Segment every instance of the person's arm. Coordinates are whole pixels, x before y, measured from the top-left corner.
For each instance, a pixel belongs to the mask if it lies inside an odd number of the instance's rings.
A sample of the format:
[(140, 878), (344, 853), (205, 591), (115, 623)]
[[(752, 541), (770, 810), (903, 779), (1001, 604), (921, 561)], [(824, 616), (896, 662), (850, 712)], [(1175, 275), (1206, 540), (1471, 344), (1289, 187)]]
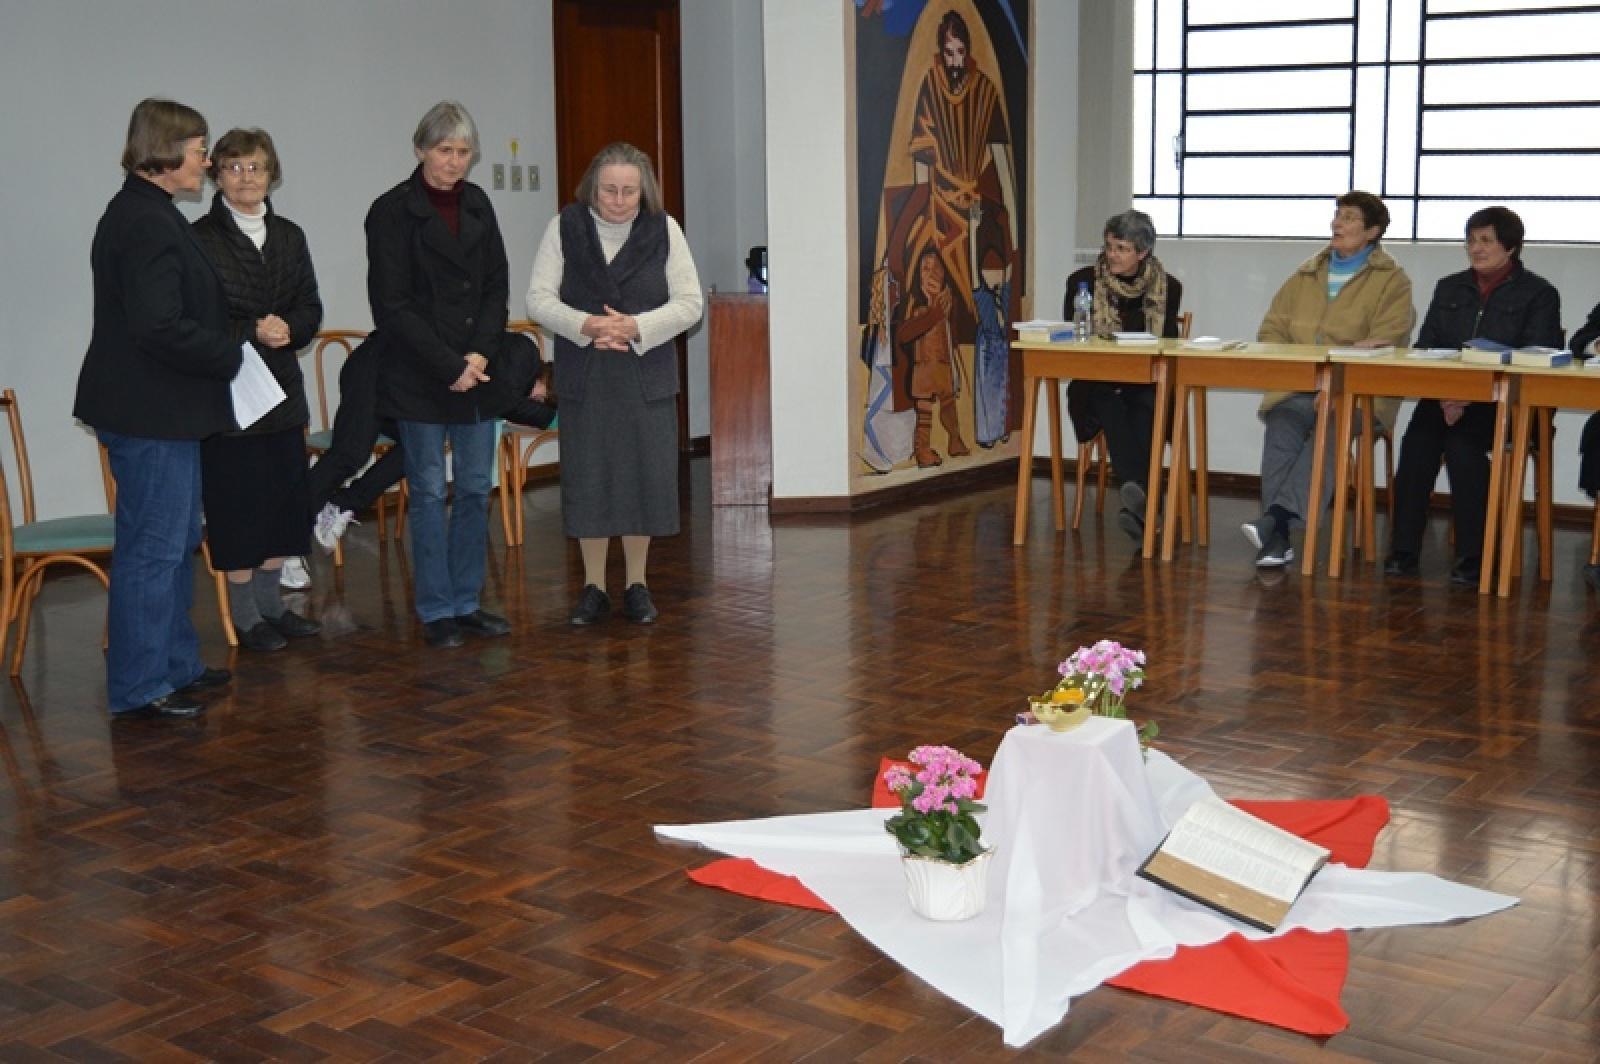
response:
[(439, 336), (412, 296), (412, 272), (415, 266), (411, 259), (407, 220), (402, 217), (403, 210), (392, 209), (393, 201), (387, 195), (374, 204), (365, 221), (368, 264), (368, 294), (374, 326), (410, 351), (435, 379), (447, 386), (456, 383), (462, 375), (462, 352), (452, 350)]
[(1557, 348), (1562, 346), (1562, 330), (1560, 318), (1560, 294), (1552, 285), (1545, 283), (1534, 294), (1527, 307), (1515, 346), (1520, 347), (1540, 346)]
[(537, 251), (526, 297), (526, 306), (529, 318), (543, 328), (581, 347), (592, 344), (592, 338), (582, 332), (589, 314), (566, 304), (559, 297), (564, 270), (564, 258), (561, 242), (559, 213), (548, 224)]
[(666, 219), (669, 247), (665, 270), (668, 287), (668, 301), (660, 307), (635, 315), (637, 334), (633, 341), (634, 350), (641, 355), (686, 331), (701, 319), (703, 299), (697, 271), (689, 248), (677, 221), (668, 215)]
[(311, 343), (322, 323), (324, 311), (308, 246), (303, 233), (296, 228), (293, 232), (298, 237), (293, 275), (296, 281), (295, 290), (288, 305), (283, 308), (280, 315), (290, 329), (289, 348), (296, 351)]
[(1291, 314), (1292, 296), (1291, 291), (1298, 277), (1298, 268), (1276, 293), (1258, 330), (1257, 338), (1258, 342), (1288, 344), (1296, 342), (1293, 337), (1292, 329), (1293, 323)]
[(1417, 335), (1417, 347), (1422, 348), (1429, 348), (1449, 346), (1459, 346), (1459, 340), (1446, 343), (1442, 333), (1442, 287), (1446, 281), (1441, 280), (1435, 290)]
[(1573, 335), (1570, 349), (1575, 356), (1582, 357), (1588, 357), (1596, 354), (1591, 348), (1600, 336), (1600, 304), (1597, 304), (1591, 311), (1585, 324)]
[(1159, 336), (1174, 338), (1181, 336), (1178, 322), (1183, 288), (1181, 281), (1169, 274), (1168, 279), (1168, 296), (1165, 309), (1165, 317)]
[(204, 378), (231, 380), (237, 373), (242, 358), (238, 343), (225, 331), (211, 330), (186, 314), (183, 286), (184, 256), (174, 222), (147, 214), (131, 221), (118, 255), (119, 282), (130, 335), (141, 352), (179, 372)]
[(1408, 346), (1415, 319), (1410, 279), (1402, 269), (1392, 270), (1383, 289), (1379, 294), (1377, 305), (1364, 340), (1397, 347)]
[(488, 228), (487, 242), (482, 252), (485, 258), (485, 268), (479, 309), (475, 315), (474, 333), (468, 350), (486, 355), (497, 349), (508, 318), (509, 290), (508, 260), (502, 235), (495, 215), (486, 195), (479, 193), (483, 198)]

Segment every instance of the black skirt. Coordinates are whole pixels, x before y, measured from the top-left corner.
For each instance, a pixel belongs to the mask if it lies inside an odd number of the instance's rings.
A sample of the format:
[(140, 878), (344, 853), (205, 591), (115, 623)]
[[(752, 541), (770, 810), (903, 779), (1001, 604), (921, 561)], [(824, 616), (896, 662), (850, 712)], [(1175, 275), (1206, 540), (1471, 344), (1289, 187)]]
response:
[(307, 483), (308, 462), (302, 426), (271, 433), (211, 436), (201, 444), (202, 493), (207, 537), (213, 567), (219, 571), (254, 569), (270, 558), (304, 555), (309, 551), (311, 519)]
[(573, 538), (603, 538), (626, 535), (669, 536), (679, 532), (678, 449), (676, 398), (644, 401), (636, 357), (631, 352), (602, 352), (594, 354), (582, 401), (562, 397), (559, 409), (560, 478), (564, 533)]

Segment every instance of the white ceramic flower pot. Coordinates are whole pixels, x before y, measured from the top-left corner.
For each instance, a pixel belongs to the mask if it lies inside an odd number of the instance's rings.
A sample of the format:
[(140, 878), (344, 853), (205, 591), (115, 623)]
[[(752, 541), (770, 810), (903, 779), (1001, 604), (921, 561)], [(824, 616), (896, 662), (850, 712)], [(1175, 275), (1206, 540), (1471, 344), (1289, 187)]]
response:
[(907, 882), (909, 900), (913, 911), (926, 918), (941, 921), (962, 921), (979, 915), (985, 908), (988, 863), (994, 851), (990, 849), (963, 864), (958, 865), (915, 855), (903, 855), (902, 864)]

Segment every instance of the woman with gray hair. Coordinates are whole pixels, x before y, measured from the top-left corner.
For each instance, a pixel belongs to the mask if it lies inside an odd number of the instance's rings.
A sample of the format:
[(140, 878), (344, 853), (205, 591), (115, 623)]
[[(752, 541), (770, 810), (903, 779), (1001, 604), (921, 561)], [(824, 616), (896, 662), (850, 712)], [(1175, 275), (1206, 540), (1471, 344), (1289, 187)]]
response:
[[(1120, 332), (1149, 332), (1176, 338), (1183, 284), (1168, 274), (1152, 253), (1156, 235), (1153, 222), (1146, 213), (1131, 209), (1108, 218), (1104, 228), (1103, 249), (1095, 264), (1075, 271), (1067, 280), (1062, 317), (1072, 318), (1074, 298), (1081, 285), (1091, 288), (1093, 299), (1092, 326), (1097, 336)], [(1154, 415), (1155, 385), (1073, 380), (1067, 388), (1068, 409), (1080, 444), (1090, 441), (1103, 429), (1113, 469), (1121, 482), (1122, 508), (1118, 516), (1119, 526), (1137, 541), (1142, 541)]]
[[(494, 459), (496, 410), (482, 398), (505, 335), (509, 290), (506, 252), (493, 208), (481, 187), (464, 180), (480, 148), (476, 125), (462, 104), (444, 100), (425, 113), (412, 138), (418, 165), (410, 177), (374, 201), (365, 221), (369, 263), (368, 286), (373, 322), (389, 353), (380, 377), (379, 414), (396, 419), (409, 488), (415, 606), (429, 646), (460, 646), (464, 633), (497, 637), (511, 631), (505, 619), (483, 610), (480, 603), (486, 563), (488, 494)], [(453, 500), (446, 522), (445, 444), (452, 454)]]
[(574, 625), (594, 625), (610, 613), (605, 574), (610, 538), (622, 538), (626, 574), (623, 613), (633, 623), (652, 624), (658, 614), (645, 579), (650, 539), (678, 533), (677, 362), (674, 339), (699, 321), (703, 301), (693, 259), (678, 223), (665, 213), (650, 157), (632, 145), (620, 142), (607, 145), (593, 159), (576, 190), (576, 200), (549, 222), (537, 253), (527, 297), (529, 316), (555, 335), (555, 389), (561, 405), (563, 527), (567, 535), (579, 540), (586, 582), (569, 620)]

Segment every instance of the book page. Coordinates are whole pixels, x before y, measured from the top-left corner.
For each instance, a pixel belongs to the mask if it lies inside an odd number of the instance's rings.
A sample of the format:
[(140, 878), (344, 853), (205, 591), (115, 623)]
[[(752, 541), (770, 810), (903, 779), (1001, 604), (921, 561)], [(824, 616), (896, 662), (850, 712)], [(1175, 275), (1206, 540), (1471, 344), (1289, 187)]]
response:
[(239, 370), (231, 382), (231, 396), (236, 421), (242, 430), (258, 421), (286, 398), (285, 393), (253, 345), (247, 341), (241, 344), (241, 362)]
[(1193, 804), (1171, 831), (1161, 851), (1203, 870), (1241, 884), (1263, 894), (1288, 902), (1297, 896), (1304, 883), (1328, 855), (1328, 851), (1215, 799), (1206, 799)]

